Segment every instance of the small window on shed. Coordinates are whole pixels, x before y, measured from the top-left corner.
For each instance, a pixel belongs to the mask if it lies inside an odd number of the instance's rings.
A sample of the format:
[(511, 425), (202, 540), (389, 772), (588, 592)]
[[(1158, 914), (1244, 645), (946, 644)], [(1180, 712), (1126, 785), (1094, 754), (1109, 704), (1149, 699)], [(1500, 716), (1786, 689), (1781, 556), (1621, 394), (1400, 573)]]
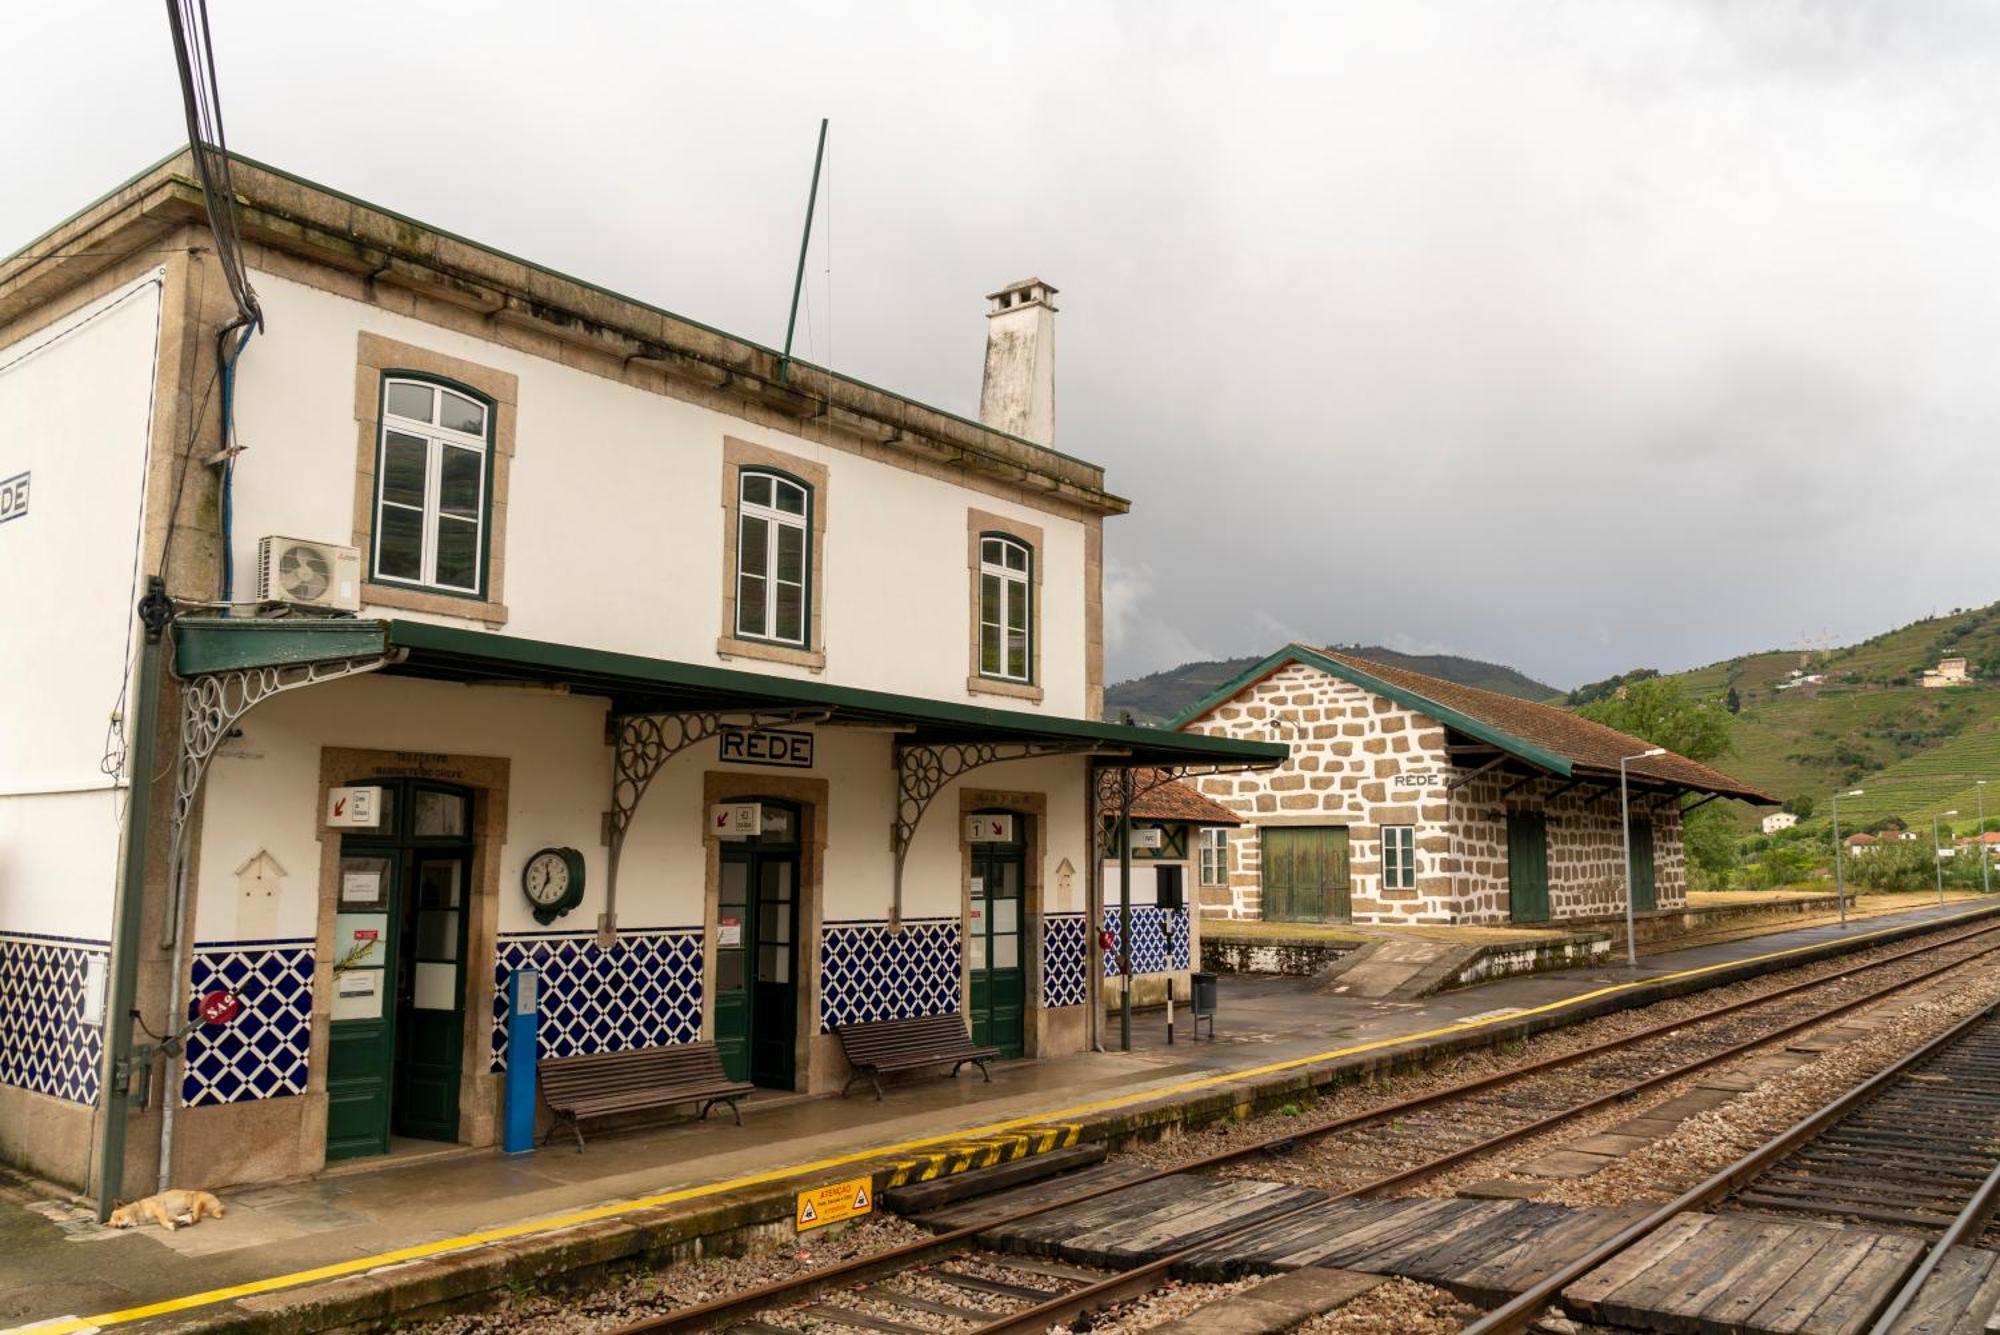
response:
[(1413, 826), (1382, 826), (1383, 862), (1383, 887), (1390, 889), (1415, 889), (1416, 879)]

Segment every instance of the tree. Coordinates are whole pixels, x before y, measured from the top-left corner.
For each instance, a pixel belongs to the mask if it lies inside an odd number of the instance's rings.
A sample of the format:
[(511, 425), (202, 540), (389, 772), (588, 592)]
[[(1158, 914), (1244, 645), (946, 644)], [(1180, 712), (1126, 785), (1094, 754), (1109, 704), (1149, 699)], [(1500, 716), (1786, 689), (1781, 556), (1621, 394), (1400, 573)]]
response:
[(1815, 800), (1811, 795), (1802, 793), (1794, 796), (1784, 804), (1783, 809), (1803, 821), (1808, 820), (1812, 817), (1815, 807)]
[(1690, 698), (1681, 683), (1673, 678), (1654, 677), (1628, 682), (1619, 694), (1587, 704), (1577, 711), (1583, 716), (1694, 760), (1708, 762), (1732, 752), (1732, 716), (1715, 701)]
[(1741, 707), (1741, 698), (1736, 688), (1732, 684), (1724, 697), (1724, 704), (1730, 714), (1735, 715), (1740, 713)]

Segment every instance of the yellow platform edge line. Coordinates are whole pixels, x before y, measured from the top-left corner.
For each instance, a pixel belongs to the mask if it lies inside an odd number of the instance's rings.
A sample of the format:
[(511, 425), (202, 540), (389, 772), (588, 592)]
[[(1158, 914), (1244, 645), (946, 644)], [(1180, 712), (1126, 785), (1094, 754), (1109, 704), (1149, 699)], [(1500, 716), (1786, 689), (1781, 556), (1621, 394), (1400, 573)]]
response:
[[(60, 1335), (139, 1321), (323, 1281), (348, 1277), (384, 1267), (553, 1231), (895, 1155), (911, 1155), (937, 1145), (962, 1145), (968, 1135), (996, 1136), (1057, 1119), (1077, 1119), (1135, 1104), (1291, 1071), (1316, 1064), (1558, 1012), (1639, 987), (1697, 977), (1734, 967), (1780, 959), (1814, 950), (1825, 943), (1818, 942), (1610, 985), (1541, 1005), (1246, 1068), (1194, 1078), (1170, 1086), (1145, 1089), (936, 1136), (861, 1149), (713, 1183), (675, 1189), (489, 1229), (87, 1317), (74, 1318), (37, 1328), (36, 1335)], [(1924, 927), (1943, 927), (1986, 912), (1984, 907), (1934, 919)], [(1847, 938), (1859, 942), (1898, 931), (1903, 927), (1886, 927)]]

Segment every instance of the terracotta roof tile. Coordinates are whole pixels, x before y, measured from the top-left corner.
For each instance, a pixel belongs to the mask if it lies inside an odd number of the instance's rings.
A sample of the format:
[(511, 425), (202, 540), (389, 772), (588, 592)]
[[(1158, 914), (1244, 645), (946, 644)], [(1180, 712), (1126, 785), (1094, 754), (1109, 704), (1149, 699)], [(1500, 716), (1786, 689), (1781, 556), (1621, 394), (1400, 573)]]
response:
[[(1563, 709), (1449, 681), (1327, 649), (1303, 646), (1322, 656), (1565, 758), (1574, 766), (1616, 774), (1620, 759), (1649, 749), (1651, 744)], [(1631, 762), (1626, 768), (1631, 776), (1775, 806), (1777, 798), (1713, 768), (1670, 752), (1664, 755)]]
[(1134, 817), (1159, 821), (1185, 822), (1213, 826), (1240, 826), (1243, 822), (1236, 814), (1206, 797), (1185, 783), (1177, 780), (1159, 781), (1164, 777), (1159, 770), (1140, 768), (1134, 772), (1135, 787), (1139, 790), (1133, 800), (1132, 813)]

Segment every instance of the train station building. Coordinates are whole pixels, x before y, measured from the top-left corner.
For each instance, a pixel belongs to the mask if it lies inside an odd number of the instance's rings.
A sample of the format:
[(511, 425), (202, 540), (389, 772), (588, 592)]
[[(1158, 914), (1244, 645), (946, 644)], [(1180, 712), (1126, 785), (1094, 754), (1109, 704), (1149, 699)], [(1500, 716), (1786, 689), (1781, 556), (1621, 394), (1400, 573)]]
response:
[(1200, 913), (1212, 918), (1380, 924), (1529, 924), (1617, 915), (1624, 910), (1624, 826), (1621, 816), (1621, 760), (1630, 802), (1634, 905), (1642, 913), (1685, 906), (1687, 883), (1681, 821), (1687, 810), (1724, 797), (1772, 806), (1776, 799), (1720, 771), (1674, 754), (1643, 756), (1652, 745), (1567, 711), (1310, 645), (1292, 644), (1269, 656), (1185, 711), (1175, 723), (1187, 735), (1277, 742), (1290, 748), (1286, 762), (1266, 771), (1191, 779), (1192, 786), (1242, 819), (1246, 829), (1217, 840), (1226, 850), (1202, 879)]
[[(1122, 928), (1103, 900), (1105, 776), (1136, 766), (1162, 776), (1277, 763), (1284, 742), (1103, 723), (1102, 524), (1126, 510), (1097, 467), (1053, 449), (1053, 288), (1031, 279), (992, 294), (981, 422), (952, 416), (253, 163), (232, 163), (243, 255), (262, 321), (239, 325), (186, 154), (149, 169), (0, 266), (0, 477), (28, 479), (0, 538), (0, 948), (0, 1160), (95, 1191), (110, 1149), (128, 1192), (297, 1178), (337, 1161), (447, 1144), (494, 1146), (508, 1052), (505, 984), (516, 969), (537, 968), (542, 1058), (711, 1041), (733, 1077), (796, 1094), (839, 1090), (847, 1072), (834, 1031), (865, 1020), (958, 1012), (978, 1042), (1030, 1059), (1086, 1049)], [(1144, 972), (1185, 974), (1192, 924), (1154, 895), (1133, 952)]]

